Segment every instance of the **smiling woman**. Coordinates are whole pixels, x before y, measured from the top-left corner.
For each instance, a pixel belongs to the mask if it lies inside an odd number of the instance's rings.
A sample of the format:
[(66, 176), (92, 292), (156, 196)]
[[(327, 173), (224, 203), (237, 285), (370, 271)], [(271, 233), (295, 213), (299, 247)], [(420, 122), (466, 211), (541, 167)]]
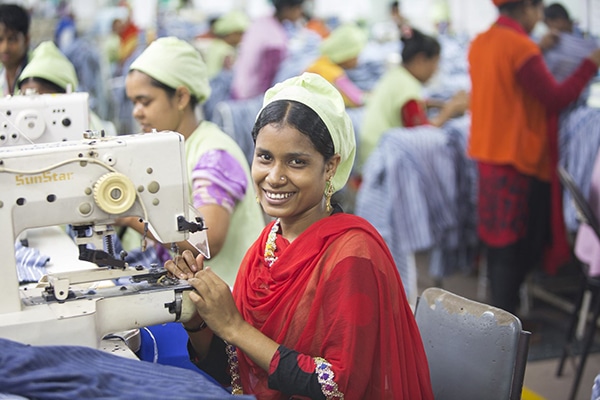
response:
[(186, 278), (196, 291), (189, 295), (198, 312), (190, 321), (188, 349), (193, 363), (236, 392), (254, 394), (259, 399), (288, 399), (291, 395), (319, 399), (432, 399), (427, 361), (419, 333), (395, 264), (386, 244), (376, 230), (364, 219), (343, 212), (339, 206), (330, 204), (331, 194), (345, 185), (351, 170), (355, 153), (354, 133), (340, 93), (323, 78), (315, 74), (306, 73), (276, 85), (268, 91), (252, 132), (256, 144), (251, 173), (264, 211), (276, 219), (269, 224), (246, 254), (239, 271), (233, 291), (198, 259), (187, 253), (166, 264), (166, 268), (177, 277)]
[[(326, 187), (332, 187), (331, 180), (340, 162), (340, 154), (334, 154), (333, 142), (324, 143), (328, 133), (326, 126), (314, 111), (301, 103), (293, 101), (278, 101), (270, 104), (264, 109), (256, 123), (253, 133), (256, 143), (255, 157), (252, 166), (252, 176), (265, 212), (270, 215), (284, 220), (283, 225), (296, 226), (299, 232), (303, 231), (306, 227), (331, 213), (331, 205), (325, 206), (333, 191), (325, 197)], [(296, 236), (289, 232), (291, 241)], [(295, 121), (284, 122), (288, 118)]]

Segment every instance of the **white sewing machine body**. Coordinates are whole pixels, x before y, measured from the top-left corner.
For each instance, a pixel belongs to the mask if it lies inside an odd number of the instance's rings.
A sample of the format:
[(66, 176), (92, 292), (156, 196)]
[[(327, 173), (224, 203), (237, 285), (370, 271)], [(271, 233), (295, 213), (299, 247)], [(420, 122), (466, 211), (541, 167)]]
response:
[(89, 129), (89, 118), (88, 93), (79, 92), (64, 94), (30, 94), (0, 98), (0, 147), (6, 146), (23, 145), (35, 143), (49, 143), (81, 139), (83, 133)]
[[(191, 290), (189, 284), (167, 277), (164, 270), (158, 271), (141, 266), (124, 266), (116, 268), (109, 263), (101, 267), (91, 263), (89, 270), (48, 275), (35, 287), (19, 288), (13, 243), (25, 229), (66, 224), (92, 227), (95, 235), (85, 240), (100, 243), (103, 236), (111, 233), (110, 226), (118, 217), (137, 216), (149, 223), (149, 228), (157, 240), (167, 243), (189, 240), (189, 230), (194, 231), (193, 226), (202, 227), (202, 221), (190, 214), (187, 174), (182, 136), (174, 132), (153, 133), (0, 148), (0, 224), (3, 228), (0, 238), (0, 246), (3, 261), (0, 265), (0, 337), (31, 344), (57, 345), (62, 344), (98, 347), (105, 334), (174, 321), (187, 321), (194, 310), (185, 292)], [(131, 277), (137, 284), (86, 290), (86, 283), (110, 280), (121, 277)]]

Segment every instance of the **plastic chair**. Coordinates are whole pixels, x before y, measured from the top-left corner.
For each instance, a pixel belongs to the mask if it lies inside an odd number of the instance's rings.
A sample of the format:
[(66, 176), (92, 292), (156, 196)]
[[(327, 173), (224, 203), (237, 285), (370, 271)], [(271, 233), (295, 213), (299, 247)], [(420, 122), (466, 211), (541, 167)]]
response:
[(522, 390), (529, 346), (530, 332), (522, 330), (521, 321), (514, 315), (504, 310), (479, 302), (462, 297), (442, 289), (433, 287), (426, 289), (419, 298), (415, 311), (415, 316), (421, 335), (428, 361), (434, 396), (436, 400), (455, 399), (482, 399), (493, 400), (520, 399)]
[[(563, 372), (565, 362), (568, 357), (573, 355), (573, 347), (576, 341), (576, 328), (582, 318), (587, 322), (588, 310), (587, 301), (584, 307), (584, 299), (587, 292), (591, 293), (592, 303), (591, 311), (593, 315), (591, 321), (584, 323), (586, 327), (584, 336), (581, 342), (582, 346), (579, 362), (576, 366), (576, 373), (571, 389), (569, 399), (575, 399), (588, 356), (593, 342), (596, 330), (598, 317), (600, 316), (600, 278), (588, 275), (588, 266), (581, 262), (582, 282), (575, 304), (575, 308), (567, 330), (567, 336), (559, 363), (556, 375), (561, 376)], [(563, 167), (559, 165), (558, 172), (559, 178), (562, 184), (570, 193), (577, 213), (577, 218), (581, 223), (586, 224), (592, 229), (596, 237), (600, 238), (600, 225), (590, 205), (571, 176)]]

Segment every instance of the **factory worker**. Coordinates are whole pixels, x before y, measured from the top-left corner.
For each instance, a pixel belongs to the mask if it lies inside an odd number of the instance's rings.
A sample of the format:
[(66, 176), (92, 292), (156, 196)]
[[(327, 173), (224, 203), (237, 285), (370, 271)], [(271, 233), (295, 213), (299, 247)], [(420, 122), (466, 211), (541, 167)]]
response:
[[(46, 41), (39, 44), (31, 54), (30, 60), (19, 76), (17, 82), (17, 86), (20, 94), (36, 93), (40, 94), (59, 93), (66, 93), (75, 92), (79, 84), (76, 71), (73, 65), (69, 60), (58, 48), (52, 41)], [(116, 134), (115, 129), (113, 124), (109, 121), (104, 121), (90, 109), (89, 114), (89, 129), (95, 131), (105, 130), (108, 134)]]
[[(185, 138), (185, 151), (189, 180), (190, 202), (204, 216), (212, 259), (206, 261), (221, 278), (232, 285), (244, 253), (257, 238), (265, 224), (262, 212), (256, 201), (256, 195), (252, 184), (248, 162), (238, 144), (214, 124), (200, 118), (197, 109), (210, 95), (210, 88), (205, 64), (199, 52), (188, 42), (174, 37), (164, 37), (156, 40), (132, 63), (126, 78), (126, 95), (133, 103), (133, 115), (144, 132), (169, 130), (179, 132)], [(127, 224), (142, 233), (144, 227), (134, 218)], [(178, 243), (180, 251), (190, 247), (189, 242)]]
[(343, 97), (346, 107), (355, 107), (363, 105), (365, 95), (361, 89), (352, 82), (346, 73), (346, 70), (355, 68), (358, 64), (358, 57), (365, 46), (367, 41), (367, 36), (363, 29), (352, 23), (347, 23), (337, 28), (322, 42), (320, 47), (321, 57), (314, 62), (306, 71), (319, 74), (336, 87)]
[(208, 44), (202, 52), (203, 57), (206, 63), (209, 80), (214, 77), (224, 70), (231, 70), (236, 57), (237, 49), (238, 44), (241, 42), (243, 35), (249, 24), (249, 18), (242, 11), (232, 11), (223, 15), (216, 20), (213, 27), (213, 32), (215, 37), (210, 39)]

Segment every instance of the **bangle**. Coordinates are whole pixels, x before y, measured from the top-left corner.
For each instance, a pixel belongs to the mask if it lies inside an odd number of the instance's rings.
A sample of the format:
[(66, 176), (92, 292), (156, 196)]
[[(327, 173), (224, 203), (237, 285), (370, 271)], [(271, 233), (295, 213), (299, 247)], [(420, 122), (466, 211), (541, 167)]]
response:
[(182, 325), (185, 330), (190, 333), (193, 333), (201, 331), (207, 327), (207, 325), (205, 321), (201, 321), (203, 322), (197, 327), (193, 328), (189, 328), (187, 327), (183, 324)]

